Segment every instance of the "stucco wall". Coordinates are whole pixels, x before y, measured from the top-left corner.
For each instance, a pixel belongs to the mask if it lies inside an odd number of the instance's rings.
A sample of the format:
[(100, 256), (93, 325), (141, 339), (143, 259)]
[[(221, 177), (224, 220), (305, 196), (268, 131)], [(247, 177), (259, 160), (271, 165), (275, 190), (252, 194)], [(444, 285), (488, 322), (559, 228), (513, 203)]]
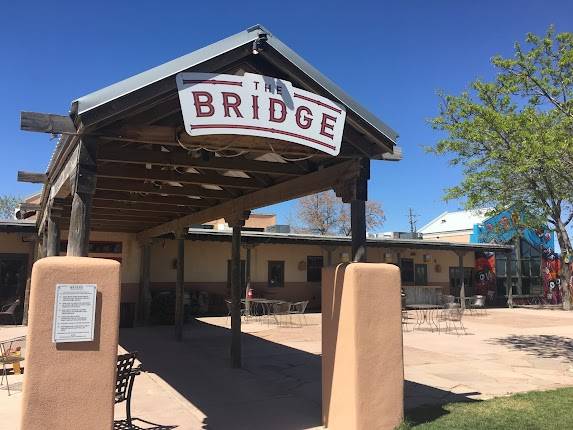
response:
[(32, 235), (24, 233), (0, 233), (0, 253), (23, 254), (28, 254), (32, 252), (33, 246), (32, 240), (33, 240)]

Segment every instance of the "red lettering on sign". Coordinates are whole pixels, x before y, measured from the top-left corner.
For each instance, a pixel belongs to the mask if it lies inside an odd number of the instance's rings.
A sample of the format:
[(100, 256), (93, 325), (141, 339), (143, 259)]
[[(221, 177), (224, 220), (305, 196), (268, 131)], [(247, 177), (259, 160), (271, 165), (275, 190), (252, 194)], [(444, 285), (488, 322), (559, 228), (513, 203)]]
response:
[[(281, 123), (285, 121), (287, 113), (287, 109), (286, 105), (282, 100), (274, 98), (269, 98), (269, 121)], [(277, 114), (275, 107), (277, 106), (280, 107), (280, 116), (276, 116)]]
[(253, 115), (253, 119), (259, 119), (259, 111), (258, 100), (258, 96), (254, 95), (252, 95), (252, 103)]
[(302, 129), (307, 129), (311, 127), (313, 119), (311, 110), (307, 107), (303, 106), (299, 106), (296, 111), (295, 115), (295, 119), (298, 126)]
[[(196, 117), (209, 117), (214, 115), (215, 110), (213, 104), (213, 98), (211, 94), (205, 91), (192, 91), (194, 103), (196, 110)], [(206, 111), (202, 110), (206, 107)], [(203, 98), (203, 100), (200, 99)]]
[[(330, 130), (332, 131), (337, 119), (336, 117), (323, 113), (322, 117), (320, 133), (321, 134), (331, 139), (333, 139), (334, 135), (330, 133), (327, 133), (326, 130)], [(328, 121), (332, 121), (333, 122), (328, 122)]]
[[(239, 107), (241, 103), (241, 99), (239, 95), (235, 93), (231, 92), (222, 92), (223, 103), (224, 111), (224, 117), (231, 117), (230, 112), (231, 108), (234, 111), (237, 118), (243, 118), (243, 116), (239, 110)], [(231, 99), (235, 99), (232, 102)]]

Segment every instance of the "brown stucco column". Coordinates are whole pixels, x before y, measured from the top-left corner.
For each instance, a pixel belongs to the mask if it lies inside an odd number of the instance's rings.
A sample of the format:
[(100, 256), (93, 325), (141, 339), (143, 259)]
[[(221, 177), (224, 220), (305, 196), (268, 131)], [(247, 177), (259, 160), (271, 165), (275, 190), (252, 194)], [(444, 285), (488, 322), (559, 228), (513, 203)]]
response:
[[(29, 315), (22, 408), (21, 429), (32, 430), (56, 429), (61, 430), (111, 430), (113, 426), (115, 371), (117, 359), (120, 291), (120, 263), (111, 260), (79, 257), (48, 257), (35, 262), (32, 274)], [(94, 339), (90, 341), (53, 343), (54, 308), (58, 284), (96, 284)]]
[(337, 430), (394, 430), (403, 419), (403, 382), (404, 378), (401, 318), (400, 269), (392, 264), (373, 263), (350, 263), (322, 269), (322, 341), (323, 423), (326, 428)]

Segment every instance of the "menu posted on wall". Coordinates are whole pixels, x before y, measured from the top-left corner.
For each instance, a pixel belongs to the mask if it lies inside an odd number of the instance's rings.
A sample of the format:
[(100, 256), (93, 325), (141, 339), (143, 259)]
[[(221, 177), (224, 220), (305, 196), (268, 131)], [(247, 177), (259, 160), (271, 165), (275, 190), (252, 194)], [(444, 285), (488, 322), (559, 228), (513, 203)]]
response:
[(76, 342), (86, 342), (94, 340), (95, 315), (96, 306), (97, 288), (96, 284), (57, 284), (54, 311), (54, 315), (52, 339), (53, 343)]

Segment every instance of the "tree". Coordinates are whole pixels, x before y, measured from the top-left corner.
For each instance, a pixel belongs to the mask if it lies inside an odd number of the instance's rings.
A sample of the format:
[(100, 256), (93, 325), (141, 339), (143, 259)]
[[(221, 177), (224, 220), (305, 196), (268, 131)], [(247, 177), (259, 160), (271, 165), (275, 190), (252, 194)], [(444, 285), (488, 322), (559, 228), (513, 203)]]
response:
[[(440, 155), (451, 155), (451, 164), (462, 166), (464, 175), (460, 184), (447, 190), (446, 199), (463, 198), (468, 209), (491, 207), (496, 211), (512, 207), (523, 215), (522, 227), (537, 227), (548, 223), (554, 228), (562, 252), (569, 255), (573, 252), (567, 227), (573, 219), (571, 169), (573, 157), (573, 123), (571, 99), (573, 95), (573, 33), (564, 33), (556, 35), (551, 27), (544, 38), (529, 34), (526, 41), (530, 48), (526, 50), (516, 43), (514, 58), (493, 57), (492, 63), (499, 73), (493, 82), (474, 81), (471, 85), (471, 89), (457, 96), (441, 95), (442, 102), (439, 116), (431, 121), (433, 128), (447, 134), (430, 151)], [(568, 265), (564, 264), (562, 278), (565, 305), (569, 305), (569, 287), (570, 275)]]
[[(374, 230), (382, 226), (385, 220), (385, 215), (380, 203), (376, 201), (368, 201), (365, 203), (366, 221), (367, 230)], [(346, 236), (351, 236), (351, 219), (350, 204), (344, 204), (343, 203), (339, 220), (339, 228), (341, 233)]]
[[(350, 205), (344, 203), (337, 197), (333, 191), (326, 191), (298, 199), (296, 209), (296, 217), (301, 223), (300, 230), (322, 235), (331, 234), (342, 234), (348, 236), (351, 234), (351, 228)], [(374, 229), (381, 226), (385, 219), (383, 210), (380, 203), (375, 201), (368, 201), (366, 204), (366, 224), (368, 229)]]
[(17, 207), (21, 200), (18, 196), (10, 195), (7, 194), (0, 196), (0, 219), (5, 220), (11, 220), (15, 218), (15, 211)]

